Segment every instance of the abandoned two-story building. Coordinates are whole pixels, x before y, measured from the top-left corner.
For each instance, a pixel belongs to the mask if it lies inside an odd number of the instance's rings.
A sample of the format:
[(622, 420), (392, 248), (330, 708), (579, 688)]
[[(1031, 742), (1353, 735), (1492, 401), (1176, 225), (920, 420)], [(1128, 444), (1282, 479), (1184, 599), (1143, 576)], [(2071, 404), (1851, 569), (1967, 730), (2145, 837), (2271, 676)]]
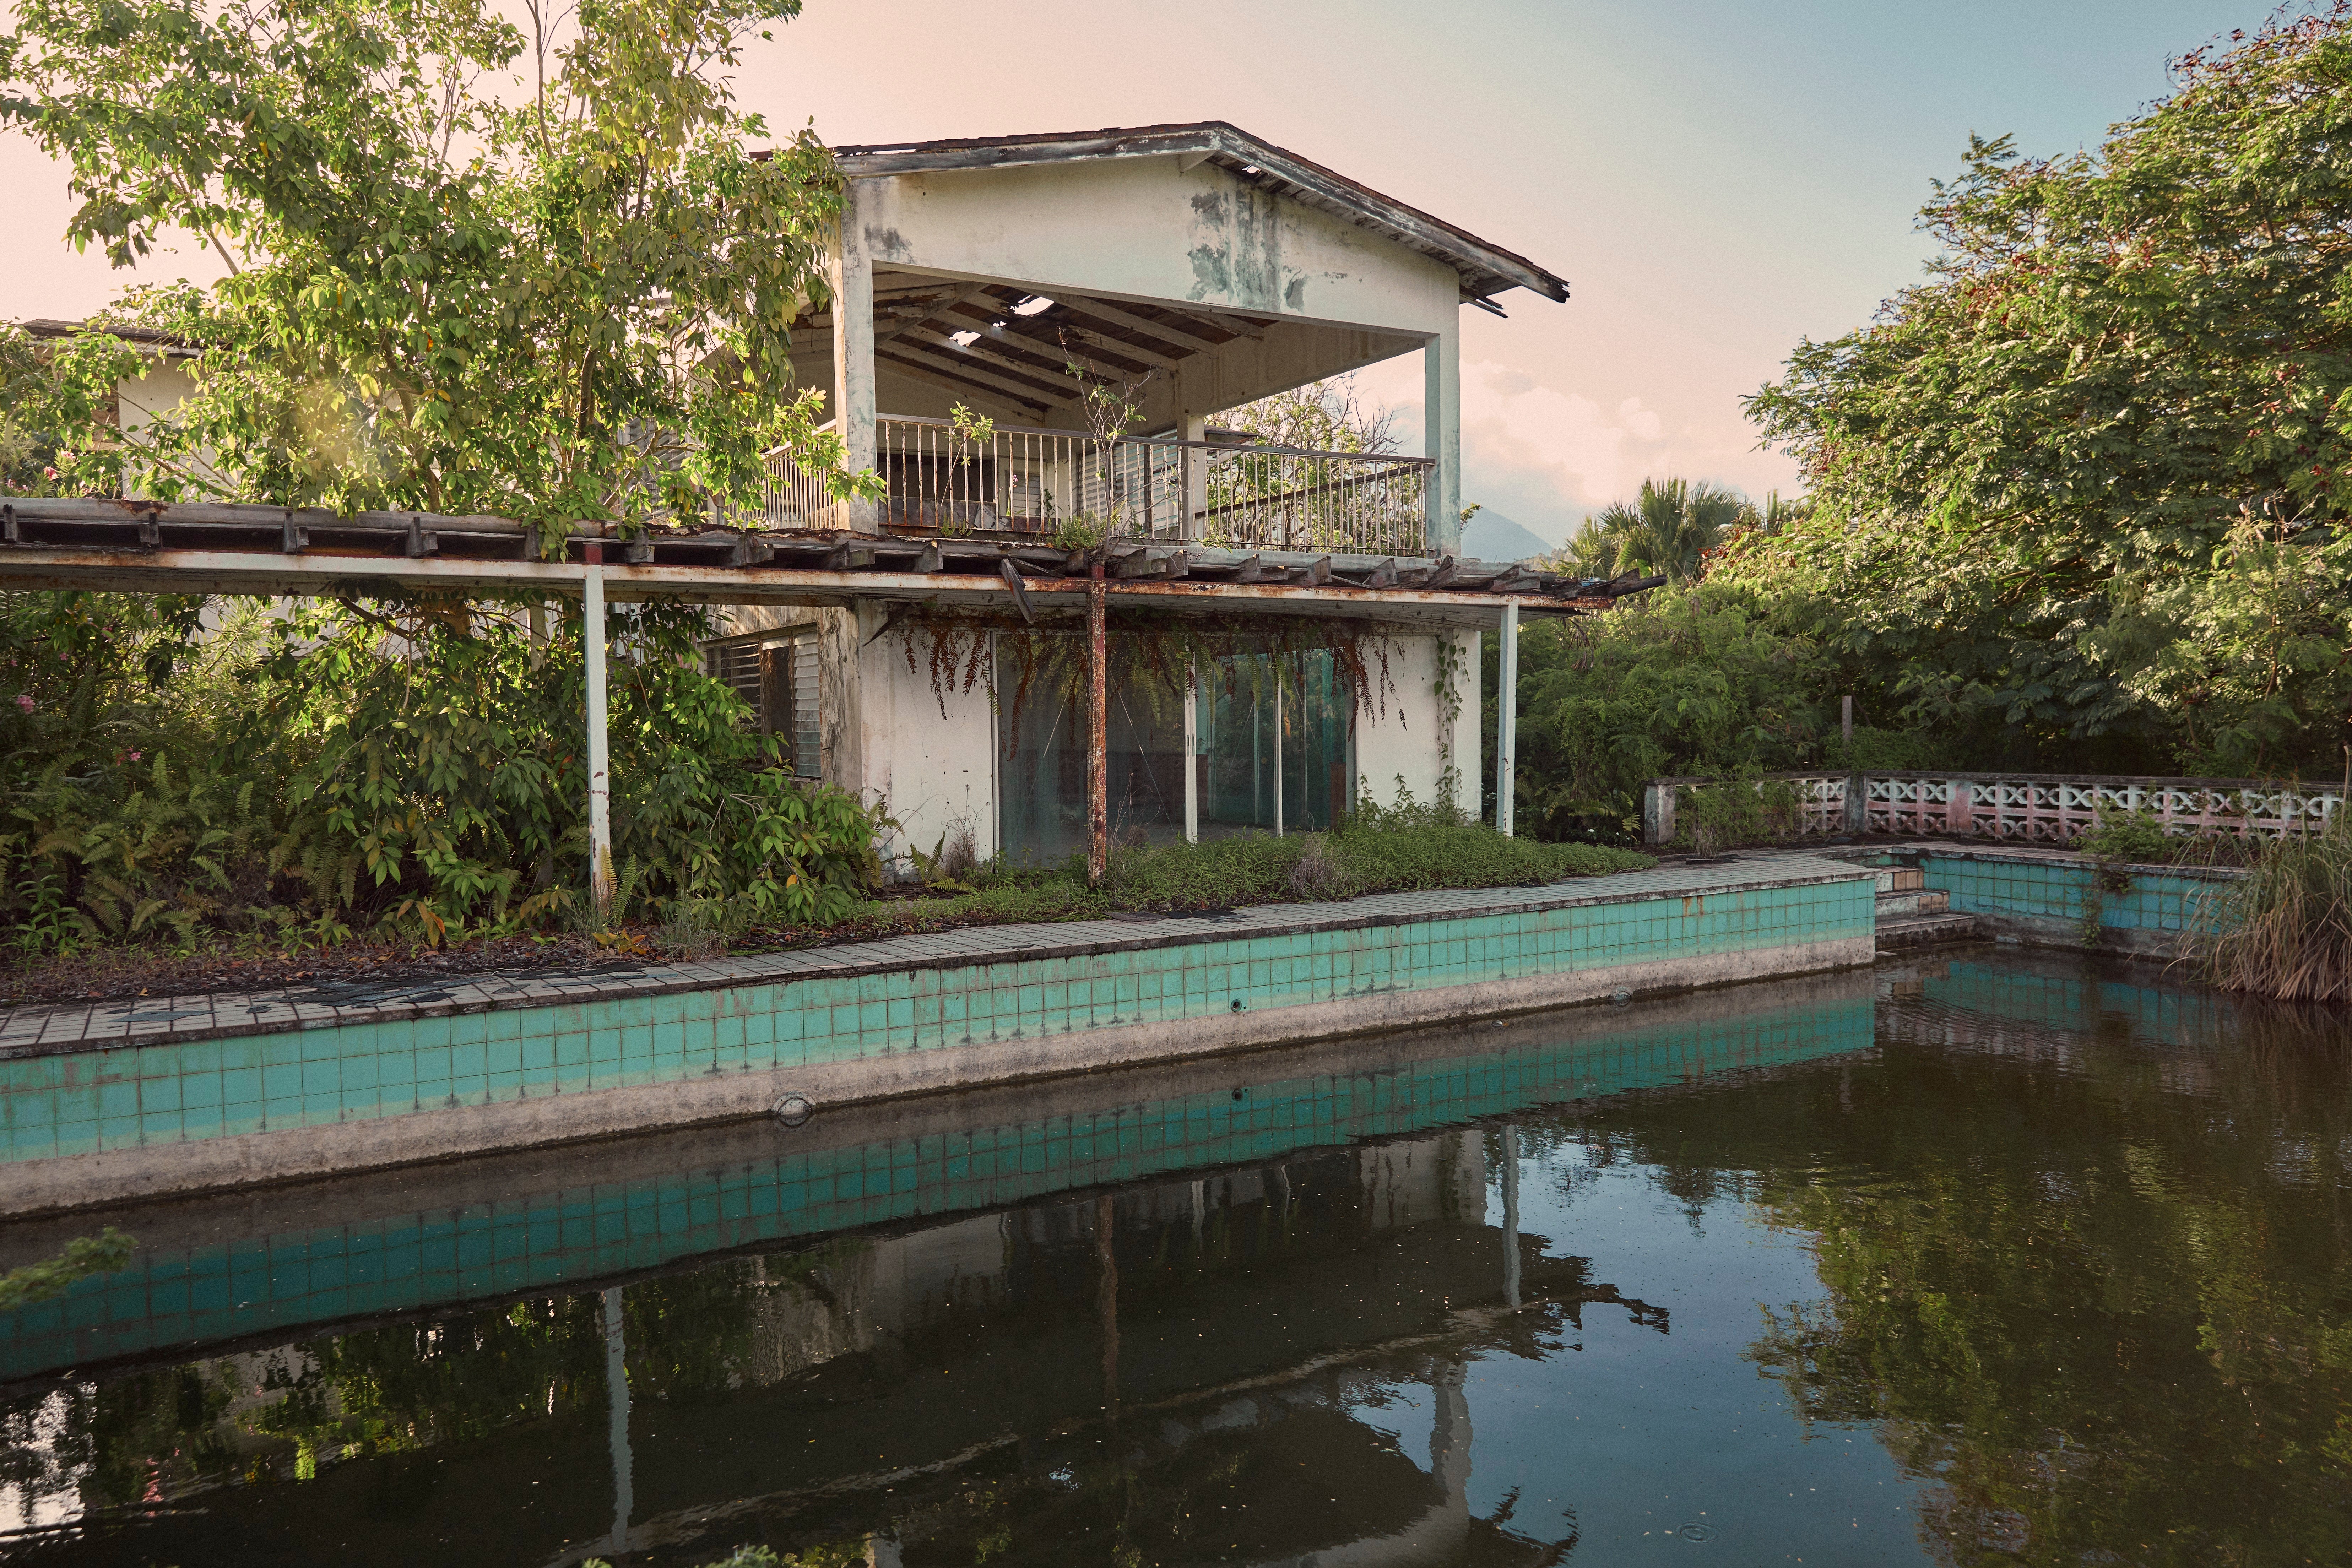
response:
[[(832, 297), (801, 317), (794, 360), (804, 382), (824, 387), (851, 468), (885, 479), (884, 501), (840, 501), (781, 459), (772, 478), (767, 524), (845, 538), (831, 564), (868, 574), (831, 599), (733, 605), (709, 659), (788, 740), (796, 770), (885, 800), (914, 847), (968, 832), (977, 853), (1033, 860), (1069, 854), (1087, 836), (1085, 640), (1071, 519), (1108, 531), (1105, 596), (1111, 641), (1192, 619), (1224, 640), (1172, 673), (1164, 658), (1111, 657), (1105, 727), (1108, 830), (1118, 842), (1326, 826), (1360, 790), (1479, 806), (1479, 633), (1511, 615), (1606, 590), (1454, 557), (1461, 523), (1459, 314), (1515, 289), (1563, 301), (1566, 283), (1519, 256), (1221, 122), (838, 150), (848, 197), (832, 261)], [(1219, 421), (1241, 405), (1408, 353), (1424, 368), (1423, 458), (1271, 447)], [(953, 654), (954, 678), (942, 679), (913, 604), (979, 616)]]
[[(1461, 559), (1459, 316), (1516, 289), (1563, 301), (1566, 283), (1520, 257), (1221, 122), (1087, 132), (839, 150), (847, 191), (825, 292), (795, 324), (796, 373), (825, 393), (850, 471), (877, 477), (881, 499), (852, 499), (773, 456), (763, 515), (623, 539), (608, 524), (580, 524), (562, 559), (543, 560), (520, 526), (493, 520), (88, 500), (15, 501), (0, 569), (26, 584), (276, 595), (400, 588), (582, 599), (595, 627), (608, 600), (686, 599), (718, 608), (708, 664), (746, 696), (795, 771), (887, 805), (887, 858), (968, 838), (971, 854), (1034, 863), (1117, 844), (1329, 826), (1360, 792), (1479, 808), (1480, 634), (1529, 612), (1570, 614), (1643, 584), (1576, 583), (1527, 565)], [(1424, 370), (1423, 457), (1272, 446), (1223, 416), (1251, 402), (1410, 353)], [(590, 636), (588, 731), (594, 839), (605, 847), (603, 635)], [(165, 344), (147, 376), (122, 390), (122, 417), (142, 417), (185, 379)], [(1500, 709), (1497, 826), (1509, 831), (1512, 713)]]

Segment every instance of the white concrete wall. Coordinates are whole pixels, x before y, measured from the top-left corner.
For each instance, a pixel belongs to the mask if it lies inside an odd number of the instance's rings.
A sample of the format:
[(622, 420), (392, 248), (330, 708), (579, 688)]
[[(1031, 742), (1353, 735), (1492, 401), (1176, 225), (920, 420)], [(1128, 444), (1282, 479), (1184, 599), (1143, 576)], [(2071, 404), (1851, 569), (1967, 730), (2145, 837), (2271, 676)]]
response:
[(1190, 302), (1310, 321), (1433, 335), (1455, 322), (1460, 279), (1451, 267), (1329, 215), (1263, 191), (1210, 163), (1184, 172), (1172, 155), (1009, 168), (906, 174), (859, 181), (858, 218), (873, 264), (966, 278), (1019, 282), (1049, 293), (1057, 285), (1116, 298)]
[[(1440, 780), (1450, 762), (1455, 773), (1455, 801), (1467, 815), (1476, 816), (1480, 796), (1481, 668), (1476, 630), (1396, 634), (1389, 661), (1391, 686), (1382, 712), (1377, 701), (1360, 705), (1356, 717), (1356, 767), (1360, 790), (1366, 788), (1383, 805), (1394, 800), (1400, 775), (1416, 801), (1426, 805), (1437, 798)], [(1443, 734), (1443, 705), (1437, 689), (1439, 637), (1449, 638), (1456, 655), (1454, 682), (1460, 707), (1448, 735)]]
[(936, 694), (928, 670), (928, 647), (917, 637), (914, 671), (908, 670), (906, 641), (896, 629), (874, 637), (883, 620), (880, 610), (864, 609), (839, 618), (858, 627), (856, 654), (860, 785), (867, 800), (881, 800), (901, 826), (882, 841), (885, 860), (903, 859), (910, 844), (928, 851), (960, 825), (970, 827), (977, 854), (983, 860), (997, 852), (997, 743), (992, 659), (971, 690)]

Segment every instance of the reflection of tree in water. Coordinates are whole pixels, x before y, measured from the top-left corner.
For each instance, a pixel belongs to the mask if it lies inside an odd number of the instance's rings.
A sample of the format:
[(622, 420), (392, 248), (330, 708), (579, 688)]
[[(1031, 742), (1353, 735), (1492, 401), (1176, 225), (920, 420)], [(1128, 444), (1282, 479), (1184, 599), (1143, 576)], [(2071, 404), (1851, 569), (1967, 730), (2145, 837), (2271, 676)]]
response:
[(2352, 1217), (2345, 1207), (2352, 1145), (2352, 1036), (2344, 1021), (2243, 1010), (2189, 1023), (2193, 1046), (2151, 1047), (2137, 1037), (2151, 1026), (2112, 1008), (2066, 1032), (1901, 1000), (1881, 1007), (1880, 1052), (1870, 1060), (1769, 1075), (1734, 1093), (1668, 1093), (1605, 1103), (1564, 1132), (1593, 1164), (1654, 1163), (1659, 1185), (1690, 1205), (1729, 1195), (1752, 1201), (1772, 1225), (1812, 1237), (1827, 1300), (1769, 1311), (1750, 1353), (1812, 1422), (1873, 1422), (1906, 1471), (1939, 1483), (1922, 1515), (1930, 1543), (1948, 1562), (2303, 1563), (2352, 1559)]

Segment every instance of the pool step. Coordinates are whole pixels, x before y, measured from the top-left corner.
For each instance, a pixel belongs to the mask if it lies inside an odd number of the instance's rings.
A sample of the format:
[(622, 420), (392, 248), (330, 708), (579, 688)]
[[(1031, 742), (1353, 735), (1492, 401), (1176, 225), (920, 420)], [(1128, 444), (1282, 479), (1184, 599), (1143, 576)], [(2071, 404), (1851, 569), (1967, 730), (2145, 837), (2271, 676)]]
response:
[(1924, 869), (1916, 866), (1893, 865), (1874, 867), (1876, 890), (1874, 899), (1876, 947), (1883, 953), (1970, 939), (1977, 933), (1975, 916), (1951, 911), (1949, 893), (1926, 889)]
[(1949, 910), (1949, 895), (1946, 892), (1917, 889), (1905, 891), (1880, 891), (1875, 898), (1876, 915), (1882, 924), (1890, 920), (1944, 913)]
[(1967, 913), (1940, 912), (1879, 920), (1875, 932), (1875, 945), (1881, 952), (1971, 939), (1976, 933), (1976, 918)]

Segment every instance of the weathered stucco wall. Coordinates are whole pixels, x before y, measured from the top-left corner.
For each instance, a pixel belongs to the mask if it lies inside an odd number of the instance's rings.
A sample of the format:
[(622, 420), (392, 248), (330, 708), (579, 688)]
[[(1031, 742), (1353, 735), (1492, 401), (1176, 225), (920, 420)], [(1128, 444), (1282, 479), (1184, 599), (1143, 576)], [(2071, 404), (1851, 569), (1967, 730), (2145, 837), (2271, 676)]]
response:
[[(1416, 802), (1426, 804), (1439, 799), (1439, 782), (1449, 765), (1455, 771), (1455, 803), (1472, 817), (1479, 812), (1482, 700), (1478, 634), (1475, 629), (1397, 636), (1391, 642), (1389, 661), (1391, 686), (1382, 712), (1379, 702), (1367, 702), (1357, 710), (1356, 766), (1359, 784), (1384, 805), (1393, 801), (1401, 781)], [(1438, 679), (1440, 637), (1446, 639), (1454, 649), (1452, 679), (1457, 703), (1450, 726), (1445, 723)]]
[(1454, 268), (1324, 213), (1256, 189), (1208, 163), (1185, 172), (1174, 156), (894, 176), (856, 182), (856, 220), (874, 265), (1022, 283), (1048, 292), (1055, 285), (1143, 300), (1165, 300), (1428, 336), (1451, 327), (1456, 316), (1460, 280)]
[(910, 846), (928, 851), (960, 827), (970, 830), (979, 858), (992, 857), (997, 847), (996, 787), (998, 751), (995, 715), (992, 706), (992, 661), (984, 662), (980, 679), (969, 691), (943, 678), (935, 692), (923, 644), (918, 639), (913, 670), (909, 670), (907, 641), (894, 630), (878, 636), (884, 613), (869, 608), (839, 618), (856, 631), (856, 678), (862, 702), (859, 711), (863, 770), (856, 783), (868, 799), (882, 801), (900, 826), (885, 836), (881, 851), (887, 860), (904, 859)]
[[(1260, 190), (1208, 163), (1187, 170), (1173, 157), (898, 175), (854, 181), (848, 225), (877, 286), (913, 276), (1006, 283), (1048, 295), (1069, 290), (1104, 300), (1196, 304), (1251, 313), (1245, 335), (1155, 373), (1141, 385), (1137, 428), (1162, 428), (1413, 351), (1455, 329), (1460, 279), (1452, 268), (1327, 214)], [(1076, 426), (1081, 417), (1073, 406), (1049, 412), (914, 376), (884, 358), (873, 366), (877, 411), (941, 416), (959, 400), (1011, 422)], [(796, 358), (796, 374), (810, 385), (833, 386), (832, 353), (814, 343)]]

